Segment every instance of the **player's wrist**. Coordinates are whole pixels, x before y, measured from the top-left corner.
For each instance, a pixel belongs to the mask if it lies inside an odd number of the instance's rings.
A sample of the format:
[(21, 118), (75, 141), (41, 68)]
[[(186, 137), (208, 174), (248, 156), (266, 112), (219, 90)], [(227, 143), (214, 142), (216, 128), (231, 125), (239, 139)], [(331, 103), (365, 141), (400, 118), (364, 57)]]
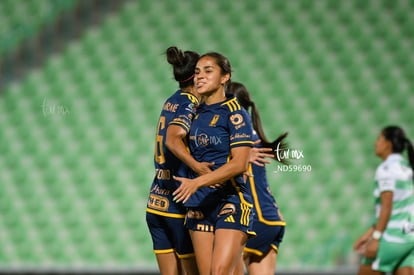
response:
[(205, 176), (204, 175), (194, 178), (194, 182), (193, 183), (197, 190), (198, 189), (202, 187), (204, 187), (204, 183), (203, 180)]
[(383, 232), (382, 232), (378, 230), (374, 230), (372, 234), (371, 235), (372, 239), (376, 240), (380, 240), (382, 236)]

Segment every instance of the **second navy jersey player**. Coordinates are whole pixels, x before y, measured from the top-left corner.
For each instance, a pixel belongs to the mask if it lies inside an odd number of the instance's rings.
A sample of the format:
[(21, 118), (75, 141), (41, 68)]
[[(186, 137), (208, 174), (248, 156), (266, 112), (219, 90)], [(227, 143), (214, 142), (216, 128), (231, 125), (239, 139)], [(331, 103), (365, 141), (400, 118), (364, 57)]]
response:
[(172, 124), (181, 126), (188, 132), (190, 129), (192, 121), (198, 101), (194, 95), (178, 90), (164, 103), (158, 122), (156, 137), (154, 154), (155, 176), (150, 190), (150, 194), (147, 207), (147, 212), (149, 212), (165, 216), (176, 217), (184, 217), (185, 213), (185, 208), (180, 204), (173, 203), (172, 198), (172, 192), (178, 187), (179, 183), (173, 179), (173, 175), (187, 176), (189, 168), (176, 157), (165, 145), (166, 134), (168, 126)]

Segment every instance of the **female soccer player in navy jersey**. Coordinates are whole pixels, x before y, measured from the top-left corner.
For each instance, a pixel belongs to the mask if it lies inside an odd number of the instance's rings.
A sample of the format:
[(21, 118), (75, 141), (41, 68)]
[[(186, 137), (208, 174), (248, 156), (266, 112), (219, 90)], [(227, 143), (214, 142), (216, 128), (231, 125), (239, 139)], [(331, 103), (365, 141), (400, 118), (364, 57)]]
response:
[[(254, 203), (255, 213), (253, 225), (253, 230), (257, 235), (256, 237), (248, 240), (244, 250), (244, 262), (249, 275), (274, 275), (276, 267), (276, 260), (280, 242), (282, 242), (285, 230), (285, 222), (274, 197), (272, 193), (267, 179), (266, 170), (263, 164), (255, 162), (249, 167), (248, 176), (248, 186), (252, 194)], [(252, 100), (249, 92), (243, 84), (236, 82), (232, 82), (227, 92), (232, 95), (236, 96), (243, 107), (251, 113), (252, 123), (254, 129), (253, 136), (256, 142), (257, 154), (263, 154), (273, 159), (277, 160), (274, 153), (276, 149), (283, 150), (288, 146), (283, 140), (287, 137), (287, 133), (281, 135), (273, 142), (268, 141), (264, 133), (259, 113), (255, 104)], [(239, 267), (239, 274), (243, 274), (243, 262)]]
[(184, 176), (188, 174), (189, 167), (198, 174), (203, 174), (210, 171), (210, 164), (196, 162), (190, 154), (186, 145), (186, 139), (195, 113), (195, 109), (198, 104), (198, 95), (194, 88), (194, 69), (200, 54), (190, 51), (182, 51), (176, 47), (170, 47), (166, 50), (167, 60), (173, 67), (174, 76), (180, 88), (165, 101), (159, 118), (156, 135), (154, 162), (155, 168), (155, 176), (151, 186), (146, 212), (147, 223), (153, 242), (153, 247), (161, 274), (165, 275), (190, 274), (199, 274), (194, 259), (194, 252), (188, 231), (184, 226), (184, 220), (186, 211), (182, 204), (173, 203), (172, 192), (178, 187), (178, 182), (173, 179), (173, 175)]
[(183, 202), (188, 208), (186, 219), (186, 225), (190, 230), (199, 270), (201, 275), (220, 274), (232, 274), (239, 262), (247, 239), (255, 233), (251, 231), (252, 225), (252, 213), (253, 202), (247, 187), (243, 173), (247, 170), (250, 152), (253, 145), (252, 132), (249, 115), (246, 110), (242, 108), (235, 97), (227, 98), (225, 92), (231, 77), (231, 67), (227, 58), (217, 52), (210, 52), (200, 57), (195, 70), (195, 83), (197, 91), (203, 98), (203, 102), (198, 108), (190, 130), (189, 143), (191, 153), (197, 161), (214, 163), (213, 172), (198, 177), (194, 174), (192, 178), (176, 177), (182, 183), (174, 193), (175, 200)]

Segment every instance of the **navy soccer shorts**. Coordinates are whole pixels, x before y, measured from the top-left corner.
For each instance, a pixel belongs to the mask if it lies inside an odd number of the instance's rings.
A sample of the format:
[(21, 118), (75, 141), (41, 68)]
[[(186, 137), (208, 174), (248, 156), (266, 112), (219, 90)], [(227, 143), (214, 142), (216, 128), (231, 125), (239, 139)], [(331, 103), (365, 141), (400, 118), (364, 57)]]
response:
[(153, 249), (155, 254), (171, 253), (175, 253), (180, 258), (185, 258), (194, 256), (194, 252), (190, 236), (188, 231), (184, 225), (184, 218), (175, 218), (158, 215), (151, 213), (146, 212), (146, 218), (147, 224), (152, 238), (153, 244)]

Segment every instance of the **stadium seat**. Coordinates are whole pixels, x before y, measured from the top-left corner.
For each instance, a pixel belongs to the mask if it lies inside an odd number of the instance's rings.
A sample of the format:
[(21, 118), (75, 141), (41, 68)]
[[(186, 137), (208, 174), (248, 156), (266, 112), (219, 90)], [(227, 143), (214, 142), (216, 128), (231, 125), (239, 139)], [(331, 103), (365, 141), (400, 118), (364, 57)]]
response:
[[(200, 52), (219, 51), (229, 57), (233, 67), (233, 80), (241, 82), (250, 90), (259, 110), (269, 140), (288, 130), (289, 148), (303, 151), (303, 158), (292, 161), (292, 165), (308, 167), (312, 171), (292, 172), (277, 171), (277, 163), (269, 164), (267, 170), (271, 187), (287, 221), (286, 233), (278, 258), (278, 269), (323, 269), (348, 267), (355, 264), (350, 244), (370, 224), (372, 204), (372, 187), (374, 171), (380, 160), (374, 156), (373, 145), (380, 128), (389, 123), (398, 124), (407, 129), (409, 136), (414, 139), (411, 120), (414, 101), (412, 94), (414, 63), (411, 55), (413, 16), (413, 2), (409, 1), (380, 2), (376, 1), (270, 1), (261, 3), (249, 0), (242, 3), (227, 1), (185, 1), (185, 5), (169, 1), (140, 0), (127, 2), (56, 54), (51, 55), (42, 66), (31, 71), (21, 79), (9, 85), (0, 95), (0, 168), (0, 240), (5, 246), (0, 252), (0, 268), (15, 266), (29, 267), (74, 266), (79, 267), (106, 266), (124, 268), (157, 268), (151, 241), (145, 221), (145, 211), (148, 189), (153, 177), (153, 154), (155, 125), (164, 99), (178, 88), (164, 54), (165, 49), (171, 45)], [(21, 40), (40, 31), (44, 23), (53, 21), (62, 9), (72, 9), (78, 1), (35, 1), (25, 2), (5, 0), (0, 3), (1, 36), (0, 55), (15, 48)], [(17, 22), (22, 22), (21, 31), (13, 32)], [(12, 32), (14, 37), (2, 35)]]

